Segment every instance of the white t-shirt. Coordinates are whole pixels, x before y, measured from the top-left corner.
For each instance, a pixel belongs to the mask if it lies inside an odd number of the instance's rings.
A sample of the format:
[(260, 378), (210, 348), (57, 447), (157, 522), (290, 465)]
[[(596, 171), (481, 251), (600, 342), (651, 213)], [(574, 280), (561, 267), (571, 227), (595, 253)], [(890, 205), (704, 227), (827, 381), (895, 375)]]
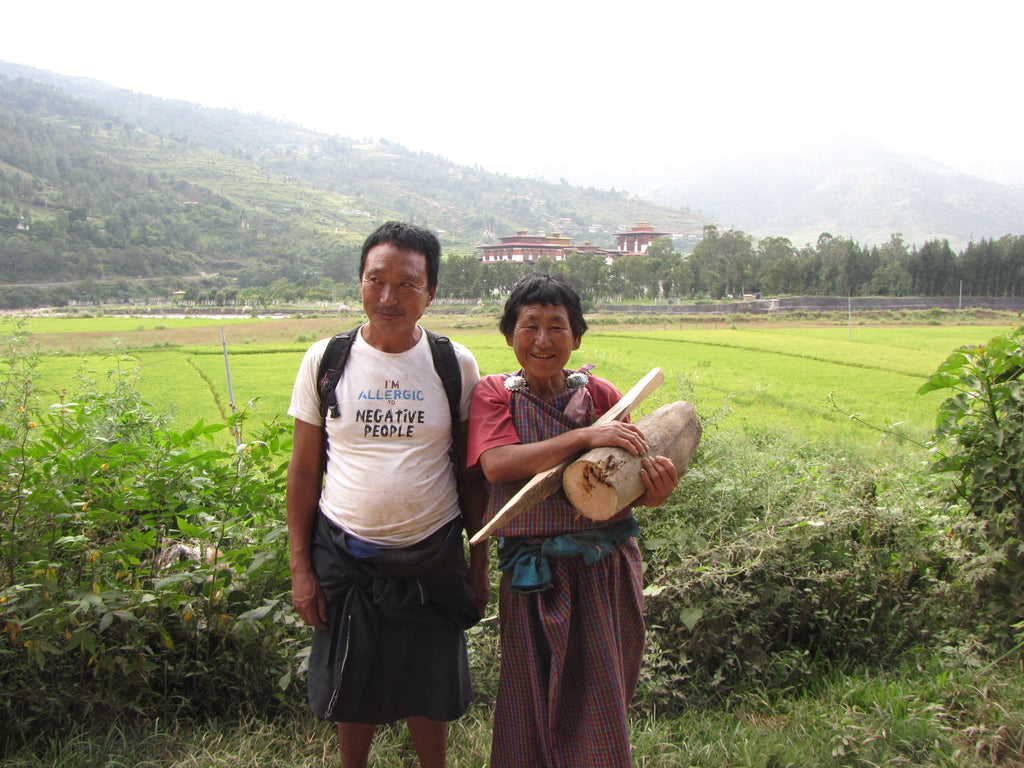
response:
[[(358, 537), (381, 546), (406, 546), (420, 541), (460, 514), (453, 466), (449, 456), (452, 435), (450, 413), (444, 387), (435, 370), (426, 332), (412, 349), (396, 354), (383, 352), (366, 343), (359, 332), (355, 337), (337, 391), (340, 417), (327, 419), (328, 445), (327, 470), (319, 509), (338, 526)], [(315, 379), (328, 339), (315, 342), (305, 354), (296, 379), (288, 415), (319, 427), (322, 423)], [(480, 377), (475, 357), (462, 345), (452, 342), (462, 372), (461, 419), (467, 419), (473, 391)]]

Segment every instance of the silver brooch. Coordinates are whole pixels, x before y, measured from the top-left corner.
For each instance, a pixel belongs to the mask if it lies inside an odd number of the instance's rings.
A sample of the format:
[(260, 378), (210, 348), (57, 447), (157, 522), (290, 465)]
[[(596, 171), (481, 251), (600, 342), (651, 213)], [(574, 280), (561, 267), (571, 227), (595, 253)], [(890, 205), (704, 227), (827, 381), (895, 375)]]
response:
[(517, 392), (522, 390), (526, 387), (527, 383), (525, 378), (516, 374), (505, 379), (504, 386), (508, 391)]
[(567, 375), (565, 387), (569, 389), (574, 389), (584, 385), (588, 382), (588, 377), (585, 373), (579, 372), (575, 372)]

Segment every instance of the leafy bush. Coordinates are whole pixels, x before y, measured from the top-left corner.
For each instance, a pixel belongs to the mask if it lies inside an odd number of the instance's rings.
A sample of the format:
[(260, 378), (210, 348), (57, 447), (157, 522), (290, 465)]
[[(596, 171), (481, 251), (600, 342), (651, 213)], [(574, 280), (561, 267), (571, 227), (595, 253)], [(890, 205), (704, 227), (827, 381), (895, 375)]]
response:
[(933, 446), (935, 454), (933, 472), (954, 474), (955, 500), (968, 510), (957, 530), (973, 554), (966, 577), (974, 587), (975, 602), (992, 636), (1007, 637), (1012, 624), (1021, 621), (1024, 602), (1024, 383), (1020, 380), (1024, 367), (1024, 327), (1020, 327), (981, 346), (964, 346), (953, 353), (921, 389), (922, 393), (946, 389), (955, 392), (940, 407)]
[(0, 377), (0, 691), (0, 716), (6, 724), (0, 750), (17, 740), (31, 741), (70, 723), (136, 714), (152, 718), (183, 713), (273, 712), (295, 695), (294, 674), (298, 649), (309, 638), (293, 630), (298, 621), (288, 601), (287, 539), (283, 508), (287, 436), (281, 425), (271, 424), (237, 447), (218, 445), (213, 436), (228, 428), (241, 430), (244, 411), (228, 425), (196, 425), (182, 432), (169, 431), (137, 393), (132, 372), (122, 372), (105, 388), (83, 378), (74, 394), (62, 393), (48, 406), (32, 390), (32, 371), (37, 360), (20, 325), (14, 324), (8, 339), (5, 376)]
[(905, 455), (879, 466), (834, 445), (797, 443), (786, 433), (772, 430), (726, 435), (707, 428), (692, 467), (673, 498), (680, 501), (641, 524), (645, 531), (648, 644), (639, 699), (644, 708), (664, 711), (752, 687), (777, 693), (813, 686), (829, 672), (892, 663), (905, 651), (930, 642), (954, 620), (949, 611), (959, 553), (947, 534), (949, 523), (934, 507), (920, 481), (905, 469)]

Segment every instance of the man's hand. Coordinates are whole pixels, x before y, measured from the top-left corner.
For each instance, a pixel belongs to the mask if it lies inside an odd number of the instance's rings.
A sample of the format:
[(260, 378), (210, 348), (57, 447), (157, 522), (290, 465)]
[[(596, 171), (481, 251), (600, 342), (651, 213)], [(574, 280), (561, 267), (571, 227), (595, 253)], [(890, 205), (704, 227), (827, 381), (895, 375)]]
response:
[(321, 630), (327, 630), (327, 605), (325, 596), (316, 575), (311, 571), (303, 571), (292, 574), (292, 603), (299, 615), (305, 623)]
[(486, 541), (472, 547), (469, 567), (469, 580), (476, 599), (476, 604), (481, 618), (484, 617), (491, 594), (491, 590), (489, 570), (488, 545)]

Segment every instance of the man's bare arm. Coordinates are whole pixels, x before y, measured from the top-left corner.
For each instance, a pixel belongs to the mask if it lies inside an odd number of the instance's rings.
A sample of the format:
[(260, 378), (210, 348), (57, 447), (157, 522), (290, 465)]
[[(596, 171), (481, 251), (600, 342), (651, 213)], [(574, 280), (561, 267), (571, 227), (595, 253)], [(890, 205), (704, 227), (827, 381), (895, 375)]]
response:
[(322, 427), (295, 419), (292, 452), (288, 467), (286, 497), (287, 521), (289, 537), (289, 563), (292, 580), (292, 602), (303, 621), (320, 629), (327, 629), (327, 611), (326, 600), (312, 566), (311, 553), (312, 534), (317, 519), (322, 483)]

